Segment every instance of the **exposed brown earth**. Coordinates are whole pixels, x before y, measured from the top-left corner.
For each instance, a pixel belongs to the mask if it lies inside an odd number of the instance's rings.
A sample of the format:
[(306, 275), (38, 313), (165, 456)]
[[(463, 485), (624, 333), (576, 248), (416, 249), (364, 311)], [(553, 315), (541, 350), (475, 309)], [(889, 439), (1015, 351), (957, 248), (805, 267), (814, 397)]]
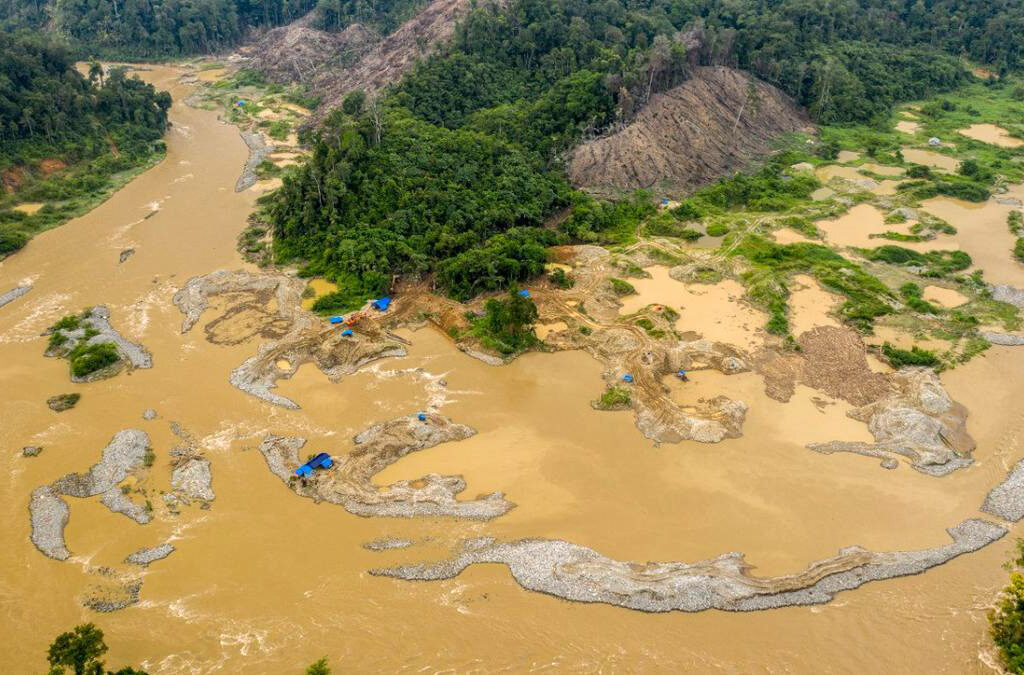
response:
[(344, 67), (345, 63), (351, 63), (372, 46), (378, 37), (360, 24), (354, 24), (339, 33), (334, 33), (318, 30), (312, 27), (313, 12), (290, 24), (266, 32), (244, 51), (251, 54), (251, 67), (263, 73), (269, 80), (283, 84), (295, 82), (312, 82), (322, 77), (331, 76), (325, 70)]
[(387, 86), (393, 84), (435, 45), (446, 41), (452, 36), (457, 22), (471, 7), (472, 0), (433, 0), (392, 34), (374, 43), (374, 35), (361, 25), (353, 25), (341, 33), (332, 34), (310, 28), (311, 14), (290, 25), (269, 31), (251, 47), (244, 50), (251, 54), (251, 66), (278, 82), (305, 82), (325, 98), (311, 118), (312, 123), (318, 123), (340, 104), (349, 92), (360, 89), (372, 96)]
[(659, 187), (676, 192), (690, 191), (723, 175), (738, 170), (770, 151), (774, 139), (783, 134), (801, 130), (810, 124), (804, 112), (778, 89), (734, 69), (718, 66), (698, 68), (690, 80), (668, 91), (652, 96), (651, 101), (628, 126), (614, 134), (585, 143), (575, 149), (568, 158), (568, 173), (574, 185), (603, 193), (614, 193), (624, 190)]

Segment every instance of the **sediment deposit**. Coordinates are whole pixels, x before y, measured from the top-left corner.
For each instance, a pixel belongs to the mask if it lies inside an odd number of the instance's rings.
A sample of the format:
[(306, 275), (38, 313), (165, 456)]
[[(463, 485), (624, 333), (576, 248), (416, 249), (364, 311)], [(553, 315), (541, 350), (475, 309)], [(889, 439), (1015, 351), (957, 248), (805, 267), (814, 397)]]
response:
[(1024, 459), (1021, 459), (1008, 473), (1005, 480), (991, 490), (987, 495), (981, 507), (982, 511), (998, 517), (1006, 521), (1019, 522), (1024, 516)]
[(22, 286), (16, 287), (0, 295), (0, 308), (12, 302), (16, 299), (27, 293), (32, 289), (31, 285)]
[(336, 464), (330, 469), (316, 471), (310, 478), (300, 479), (293, 473), (302, 463), (298, 452), (305, 447), (305, 438), (267, 436), (259, 447), (271, 471), (299, 495), (340, 505), (350, 512), (364, 517), (379, 516), (403, 517), (445, 516), (481, 520), (488, 520), (504, 514), (515, 506), (499, 492), (460, 502), (457, 497), (467, 486), (462, 476), (429, 474), (412, 481), (401, 481), (380, 488), (371, 481), (375, 475), (407, 454), (448, 442), (463, 440), (476, 433), (470, 427), (455, 423), (439, 414), (428, 414), (422, 422), (415, 416), (398, 418), (369, 428), (353, 437), (355, 447), (347, 456), (335, 458)]
[(790, 606), (821, 604), (831, 601), (838, 593), (859, 587), (866, 582), (916, 574), (992, 543), (1006, 534), (1006, 528), (980, 519), (969, 519), (946, 531), (954, 541), (946, 546), (907, 552), (876, 553), (857, 546), (842, 548), (837, 556), (810, 564), (804, 571), (791, 575), (763, 578), (751, 576), (743, 553), (729, 553), (697, 563), (640, 563), (612, 560), (589, 548), (558, 540), (527, 539), (504, 543), (488, 537), (467, 540), (454, 558), (436, 563), (413, 564), (370, 570), (370, 574), (412, 580), (452, 579), (472, 564), (505, 563), (521, 587), (578, 602), (598, 602), (648, 612), (723, 610), (730, 611), (751, 611)]
[[(58, 329), (52, 331), (63, 336), (63, 342), (56, 347), (50, 347), (45, 351), (46, 356), (65, 356), (84, 339), (86, 345), (107, 344), (114, 345), (120, 358), (118, 362), (110, 366), (81, 377), (71, 374), (71, 380), (78, 383), (96, 380), (116, 374), (124, 363), (131, 368), (149, 369), (153, 367), (153, 358), (145, 347), (127, 340), (110, 324), (110, 311), (105, 306), (95, 306), (82, 315), (78, 326), (72, 330)], [(90, 337), (86, 338), (87, 329), (96, 333)]]
[(934, 476), (943, 476), (972, 463), (971, 454), (976, 444), (966, 430), (967, 411), (964, 406), (951, 400), (934, 371), (926, 368), (905, 368), (890, 377), (895, 390), (889, 396), (867, 405), (851, 410), (848, 416), (866, 423), (876, 443), (846, 442), (834, 441), (830, 443), (814, 444), (807, 447), (822, 453), (849, 452), (890, 460), (900, 456), (907, 458), (916, 470)]

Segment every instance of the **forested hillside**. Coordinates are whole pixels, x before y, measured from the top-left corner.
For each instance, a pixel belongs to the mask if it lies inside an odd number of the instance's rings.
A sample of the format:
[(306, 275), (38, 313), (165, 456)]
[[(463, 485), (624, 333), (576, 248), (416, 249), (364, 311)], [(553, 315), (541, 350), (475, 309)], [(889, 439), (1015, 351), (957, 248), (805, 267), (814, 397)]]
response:
[[(866, 122), (886, 116), (894, 103), (953, 89), (971, 79), (959, 58), (964, 53), (1002, 72), (1020, 67), (1020, 48), (1009, 36), (1021, 34), (1024, 5), (1014, 2), (865, 0), (804, 1), (800, 0), (512, 0), (504, 4), (481, 3), (460, 24), (452, 41), (426, 58), (368, 110), (357, 91), (327, 122), (312, 159), (271, 200), (266, 215), (274, 223), (278, 258), (311, 260), (309, 271), (335, 278), (352, 298), (383, 291), (394, 273), (435, 272), (442, 289), (459, 298), (528, 278), (540, 269), (541, 247), (555, 239), (603, 239), (623, 230), (642, 212), (641, 202), (605, 205), (570, 189), (561, 166), (565, 152), (581, 140), (628, 122), (654, 94), (684, 82), (698, 65), (723, 65), (745, 69), (784, 91), (821, 123)], [(573, 211), (557, 231), (539, 228), (549, 216), (568, 205)]]
[[(106, 72), (96, 64), (85, 78), (74, 67), (74, 62), (66, 49), (37, 38), (16, 37), (0, 43), (0, 172), (4, 184), (0, 197), (0, 256), (22, 246), (32, 233), (66, 219), (79, 211), (75, 198), (92, 198), (101, 193), (111, 176), (145, 163), (159, 148), (159, 141), (167, 127), (167, 112), (171, 104), (170, 96), (116, 68)], [(32, 215), (10, 208), (18, 201), (57, 202)], [(48, 176), (55, 167), (71, 167), (57, 175)]]
[(297, 19), (314, 8), (315, 0), (31, 0), (0, 0), (0, 26), (9, 29), (46, 27), (67, 38), (82, 55), (116, 58), (154, 58), (209, 52), (234, 46), (241, 41), (249, 27), (275, 26)]

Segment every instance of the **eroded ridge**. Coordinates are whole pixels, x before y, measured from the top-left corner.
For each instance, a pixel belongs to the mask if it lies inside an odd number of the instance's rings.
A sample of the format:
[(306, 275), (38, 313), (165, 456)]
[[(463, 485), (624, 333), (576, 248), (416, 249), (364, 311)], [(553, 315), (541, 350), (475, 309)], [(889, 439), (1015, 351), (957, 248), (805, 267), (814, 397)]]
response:
[(823, 453), (848, 452), (880, 458), (887, 468), (895, 468), (896, 456), (906, 457), (917, 471), (934, 476), (943, 476), (974, 462), (970, 457), (976, 444), (966, 430), (967, 411), (964, 406), (950, 399), (934, 371), (926, 368), (905, 368), (891, 376), (892, 391), (888, 396), (867, 405), (849, 411), (848, 416), (866, 423), (875, 440), (874, 443), (836, 441), (809, 445), (810, 449)]
[(729, 611), (753, 611), (789, 606), (821, 604), (831, 601), (837, 593), (857, 588), (867, 582), (917, 574), (992, 543), (1006, 534), (1006, 528), (980, 519), (969, 519), (947, 530), (953, 543), (920, 551), (876, 553), (857, 546), (842, 548), (837, 556), (813, 563), (797, 574), (774, 577), (753, 577), (742, 553), (727, 553), (713, 559), (697, 562), (632, 563), (610, 559), (589, 548), (558, 540), (527, 539), (503, 543), (489, 537), (467, 540), (453, 558), (435, 563), (422, 563), (370, 570), (370, 574), (410, 580), (437, 580), (454, 578), (470, 565), (496, 563), (507, 565), (516, 581), (524, 588), (579, 602), (597, 602), (648, 612), (724, 610)]
[[(307, 282), (290, 276), (222, 271), (191, 279), (172, 299), (184, 316), (182, 333), (190, 331), (207, 308), (211, 296), (232, 293), (248, 293), (253, 295), (252, 301), (237, 306), (206, 327), (207, 339), (213, 343), (234, 344), (252, 336), (246, 335), (239, 339), (221, 325), (235, 314), (246, 311), (257, 317), (251, 322), (261, 325), (256, 333), (272, 340), (259, 347), (256, 355), (248, 359), (230, 373), (229, 381), (234, 387), (269, 403), (290, 409), (301, 407), (294, 401), (274, 392), (277, 380), (291, 378), (303, 364), (313, 362), (334, 383), (375, 360), (406, 355), (407, 351), (401, 342), (380, 332), (368, 321), (361, 325), (357, 334), (349, 337), (300, 308), (301, 296)], [(277, 306), (274, 314), (268, 313), (265, 307), (272, 302)]]
[(481, 520), (488, 520), (502, 515), (515, 506), (498, 492), (462, 502), (456, 498), (467, 486), (462, 476), (430, 474), (413, 481), (401, 481), (380, 488), (371, 481), (375, 475), (408, 454), (444, 443), (467, 439), (477, 433), (471, 428), (434, 413), (421, 420), (416, 416), (402, 417), (373, 426), (354, 437), (355, 448), (346, 456), (337, 458), (337, 463), (330, 469), (316, 471), (311, 477), (300, 479), (293, 473), (303, 462), (299, 454), (306, 444), (306, 439), (268, 435), (259, 447), (271, 471), (299, 495), (340, 505), (351, 513), (366, 517), (386, 516), (403, 517), (444, 516)]

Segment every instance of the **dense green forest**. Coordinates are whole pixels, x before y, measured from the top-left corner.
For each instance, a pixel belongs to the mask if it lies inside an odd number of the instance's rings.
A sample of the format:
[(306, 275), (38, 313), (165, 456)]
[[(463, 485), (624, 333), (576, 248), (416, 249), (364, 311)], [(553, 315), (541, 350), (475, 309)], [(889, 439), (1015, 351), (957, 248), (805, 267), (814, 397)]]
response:
[[(93, 199), (107, 187), (112, 176), (148, 162), (162, 148), (161, 138), (167, 126), (167, 112), (171, 104), (171, 97), (136, 78), (127, 76), (123, 69), (102, 70), (97, 63), (85, 78), (74, 67), (74, 62), (67, 49), (38, 38), (19, 36), (0, 42), (0, 171), (5, 189), (0, 195), (0, 256), (21, 247), (31, 234), (80, 213), (83, 200)], [(49, 203), (40, 212), (30, 215), (11, 208), (19, 201)], [(49, 176), (38, 168), (43, 159), (69, 168)]]
[(250, 27), (277, 26), (301, 17), (314, 7), (316, 0), (29, 0), (0, 0), (0, 29), (49, 27), (68, 40), (81, 55), (117, 58), (153, 58), (210, 52), (238, 45)]
[(316, 6), (316, 23), (322, 30), (339, 31), (354, 23), (358, 23), (386, 35), (391, 33), (405, 21), (413, 16), (428, 0), (319, 0)]
[[(896, 0), (599, 0), (514, 0), (504, 4), (480, 3), (460, 23), (450, 43), (434, 51), (369, 109), (359, 95), (327, 121), (312, 158), (268, 203), (265, 214), (274, 226), (278, 260), (308, 260), (307, 273), (323, 274), (339, 282), (342, 290), (324, 303), (337, 308), (384, 290), (395, 274), (434, 272), (441, 289), (459, 299), (522, 281), (540, 272), (544, 246), (556, 241), (610, 241), (644, 216), (643, 199), (616, 204), (601, 202), (571, 190), (560, 167), (559, 157), (582, 137), (629, 118), (651, 95), (684, 81), (697, 66), (722, 64), (747, 69), (791, 95), (820, 123), (869, 123), (886, 118), (893, 104), (951, 90), (971, 80), (960, 59), (965, 54), (1003, 73), (1021, 66), (1017, 36), (1024, 34), (1024, 4), (1011, 2), (932, 2)], [(367, 3), (338, 3), (338, 27), (371, 9)], [(567, 209), (557, 228), (543, 228), (549, 216)], [(407, 2), (372, 5), (374, 11), (400, 10)]]

